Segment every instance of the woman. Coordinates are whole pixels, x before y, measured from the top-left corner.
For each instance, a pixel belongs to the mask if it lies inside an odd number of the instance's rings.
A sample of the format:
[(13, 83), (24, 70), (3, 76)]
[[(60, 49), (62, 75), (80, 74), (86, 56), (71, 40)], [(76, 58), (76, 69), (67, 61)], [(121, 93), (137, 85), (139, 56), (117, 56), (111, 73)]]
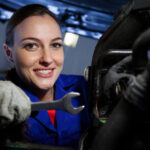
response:
[(74, 106), (78, 106), (84, 104), (86, 107), (82, 112), (76, 115), (72, 115), (64, 111), (58, 110), (60, 111), (51, 110), (38, 112), (34, 117), (29, 117), (27, 121), (26, 120), (27, 126), (24, 132), (24, 137), (27, 141), (36, 143), (41, 144), (62, 146), (77, 147), (79, 139), (82, 133), (86, 130), (89, 125), (89, 118), (87, 109), (86, 94), (86, 85), (84, 80), (82, 76), (68, 75), (60, 75), (63, 67), (64, 57), (62, 36), (59, 23), (55, 16), (45, 7), (41, 5), (37, 4), (31, 4), (33, 5), (28, 5), (16, 11), (9, 21), (6, 30), (6, 38), (5, 42), (4, 47), (5, 52), (8, 58), (14, 65), (15, 69), (11, 70), (8, 74), (5, 80), (10, 80), (22, 89), (28, 96), (32, 102), (45, 101), (51, 101), (56, 100), (64, 96), (67, 92), (73, 91), (81, 93), (81, 96), (77, 98), (72, 102)]

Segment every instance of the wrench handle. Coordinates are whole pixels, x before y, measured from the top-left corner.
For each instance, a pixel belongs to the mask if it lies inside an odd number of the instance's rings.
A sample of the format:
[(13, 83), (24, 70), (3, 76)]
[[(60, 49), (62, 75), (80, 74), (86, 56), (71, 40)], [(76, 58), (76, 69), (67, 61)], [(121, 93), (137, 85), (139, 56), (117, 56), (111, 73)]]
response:
[(31, 105), (31, 111), (35, 111), (46, 110), (53, 110), (51, 109), (59, 110), (63, 110), (64, 108), (62, 101), (63, 100), (58, 100), (56, 101), (57, 100), (50, 102), (32, 102)]

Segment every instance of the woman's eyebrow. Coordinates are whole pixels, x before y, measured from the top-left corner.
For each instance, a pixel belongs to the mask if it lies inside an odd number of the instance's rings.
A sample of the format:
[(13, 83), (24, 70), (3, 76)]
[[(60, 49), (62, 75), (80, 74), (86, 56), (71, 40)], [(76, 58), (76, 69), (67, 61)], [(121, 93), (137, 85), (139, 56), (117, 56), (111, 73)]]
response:
[(28, 38), (24, 38), (19, 42), (22, 42), (26, 40), (33, 40), (39, 42), (40, 42), (40, 40), (36, 38), (30, 37), (26, 37)]
[[(40, 40), (36, 38), (30, 37), (26, 37), (28, 38), (24, 38), (19, 42), (22, 42), (26, 40), (33, 40), (39, 42), (40, 42)], [(52, 39), (52, 41), (61, 40), (62, 40), (62, 37), (59, 37)]]
[(59, 37), (52, 39), (52, 41), (61, 40), (62, 40), (62, 37)]

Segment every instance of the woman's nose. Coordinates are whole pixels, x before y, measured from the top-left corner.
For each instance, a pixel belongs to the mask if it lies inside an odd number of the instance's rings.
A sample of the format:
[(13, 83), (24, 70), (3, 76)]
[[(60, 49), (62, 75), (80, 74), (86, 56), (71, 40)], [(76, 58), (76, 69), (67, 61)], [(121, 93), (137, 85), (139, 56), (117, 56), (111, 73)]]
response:
[(46, 65), (48, 65), (52, 63), (53, 62), (52, 53), (51, 51), (46, 49), (47, 50), (43, 50), (41, 56), (40, 63)]

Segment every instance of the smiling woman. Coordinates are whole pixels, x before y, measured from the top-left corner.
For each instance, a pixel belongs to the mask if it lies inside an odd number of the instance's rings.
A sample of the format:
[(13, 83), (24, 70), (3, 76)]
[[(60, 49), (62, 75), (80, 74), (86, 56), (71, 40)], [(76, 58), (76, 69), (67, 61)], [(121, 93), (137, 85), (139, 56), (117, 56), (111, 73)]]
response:
[[(10, 60), (14, 62), (16, 69), (17, 72), (20, 78), (24, 81), (26, 85), (27, 83), (31, 88), (34, 87), (34, 91), (36, 95), (40, 93), (42, 89), (42, 91), (47, 93), (41, 99), (41, 100), (48, 99), (53, 90), (52, 90), (55, 82), (59, 75), (62, 70), (64, 57), (63, 54), (63, 50), (61, 34), (60, 28), (59, 26), (53, 18), (46, 14), (42, 16), (31, 16), (23, 20), (20, 24), (15, 27), (14, 36), (14, 44), (11, 46), (4, 45), (4, 48), (10, 59)], [(50, 98), (53, 99), (53, 97)]]
[[(68, 113), (61, 110), (57, 111), (55, 110), (51, 110), (39, 111), (36, 115), (32, 116), (27, 116), (24, 120), (29, 117), (26, 121), (27, 126), (23, 126), (23, 139), (26, 141), (41, 144), (63, 146), (77, 148), (79, 139), (81, 135), (88, 127), (90, 122), (89, 119), (87, 107), (86, 84), (85, 80), (82, 76), (68, 75), (62, 75), (61, 72), (63, 67), (64, 57), (61, 29), (58, 21), (54, 15), (44, 6), (38, 4), (26, 5), (28, 6), (23, 7), (16, 11), (9, 21), (6, 30), (6, 39), (4, 44), (4, 48), (7, 58), (13, 63), (15, 67), (7, 74), (6, 79), (10, 81), (16, 86), (21, 88), (30, 99), (32, 102), (45, 101), (50, 101), (57, 100), (62, 97), (67, 93), (72, 91), (79, 92), (81, 96), (72, 101), (73, 105), (76, 106), (85, 105), (85, 109), (77, 115), (72, 115)], [(13, 88), (11, 88), (11, 92), (9, 93), (13, 93)], [(4, 91), (0, 93), (1, 94), (5, 95)], [(27, 106), (26, 110), (29, 110), (29, 106)], [(4, 97), (3, 96), (0, 100), (1, 102)], [(0, 81), (0, 85), (4, 81)], [(12, 102), (16, 100), (12, 98)], [(19, 109), (19, 105), (16, 104)], [(17, 115), (20, 116), (19, 112)], [(14, 122), (15, 120), (10, 121)]]

